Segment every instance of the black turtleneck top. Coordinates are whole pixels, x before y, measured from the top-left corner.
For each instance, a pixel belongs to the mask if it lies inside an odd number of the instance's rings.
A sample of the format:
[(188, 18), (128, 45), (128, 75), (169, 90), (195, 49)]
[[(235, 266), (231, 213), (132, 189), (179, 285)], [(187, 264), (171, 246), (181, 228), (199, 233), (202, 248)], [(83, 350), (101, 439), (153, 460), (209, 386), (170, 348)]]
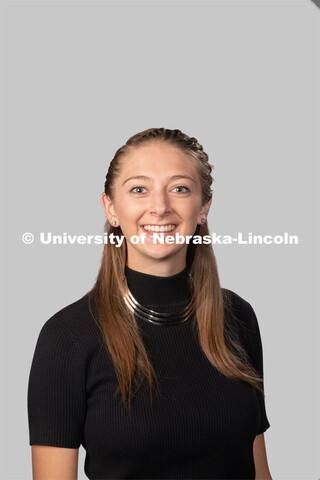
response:
[[(204, 355), (194, 333), (194, 315), (181, 324), (159, 326), (137, 318), (142, 337), (158, 379), (161, 395), (154, 395), (151, 409), (148, 387), (139, 389), (133, 398), (130, 415), (114, 394), (118, 385), (116, 375), (98, 326), (90, 314), (87, 294), (52, 316), (43, 326), (39, 334), (31, 366), (28, 388), (29, 445), (45, 445), (77, 449), (82, 444), (86, 451), (85, 472), (89, 479), (255, 479), (253, 440), (270, 426), (266, 414), (264, 397), (247, 383), (229, 379), (216, 370)], [(188, 267), (171, 277), (160, 277), (139, 272), (126, 267), (125, 271), (130, 291), (139, 303), (158, 312), (174, 312), (187, 305), (191, 298), (187, 283)], [(222, 289), (230, 296), (237, 321), (238, 337), (256, 369), (263, 375), (262, 345), (256, 316), (250, 304), (230, 290)]]

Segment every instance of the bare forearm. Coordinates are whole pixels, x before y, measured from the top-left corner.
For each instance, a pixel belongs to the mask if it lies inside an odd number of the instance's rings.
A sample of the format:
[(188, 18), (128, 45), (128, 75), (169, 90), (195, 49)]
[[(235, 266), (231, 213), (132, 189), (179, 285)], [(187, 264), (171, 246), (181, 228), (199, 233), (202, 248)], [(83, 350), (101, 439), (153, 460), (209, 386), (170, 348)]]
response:
[(255, 479), (258, 480), (272, 480), (271, 473), (270, 474), (267, 458), (266, 449), (265, 444), (264, 435), (263, 433), (256, 436), (253, 446), (253, 450), (256, 474)]

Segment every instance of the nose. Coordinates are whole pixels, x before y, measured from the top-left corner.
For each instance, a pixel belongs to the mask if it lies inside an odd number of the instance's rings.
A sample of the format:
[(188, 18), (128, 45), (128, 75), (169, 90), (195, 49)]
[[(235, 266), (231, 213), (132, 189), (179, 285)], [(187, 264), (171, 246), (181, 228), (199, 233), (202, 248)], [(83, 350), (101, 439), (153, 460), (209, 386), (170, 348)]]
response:
[(165, 191), (160, 190), (158, 191), (154, 191), (151, 197), (150, 207), (149, 209), (150, 213), (160, 216), (165, 215), (165, 214), (170, 212), (171, 210), (170, 203), (169, 205), (169, 200)]

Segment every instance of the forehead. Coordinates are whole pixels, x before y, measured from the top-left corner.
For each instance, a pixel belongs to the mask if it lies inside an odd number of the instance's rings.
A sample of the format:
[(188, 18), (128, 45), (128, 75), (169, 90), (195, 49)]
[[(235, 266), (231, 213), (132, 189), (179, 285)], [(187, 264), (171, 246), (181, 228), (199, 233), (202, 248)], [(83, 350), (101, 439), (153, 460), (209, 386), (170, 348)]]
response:
[(156, 174), (160, 171), (174, 172), (175, 174), (188, 173), (196, 178), (199, 177), (193, 161), (189, 156), (176, 146), (163, 142), (153, 142), (143, 145), (130, 148), (121, 160), (120, 176), (126, 175), (130, 173), (137, 173), (142, 170), (146, 173), (150, 173), (154, 172)]

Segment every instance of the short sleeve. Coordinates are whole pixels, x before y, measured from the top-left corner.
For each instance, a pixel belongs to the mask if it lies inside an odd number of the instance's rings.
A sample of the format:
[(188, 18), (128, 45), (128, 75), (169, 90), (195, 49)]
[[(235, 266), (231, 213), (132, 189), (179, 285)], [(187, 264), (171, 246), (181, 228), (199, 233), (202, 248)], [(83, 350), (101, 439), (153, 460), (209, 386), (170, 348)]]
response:
[[(264, 378), (263, 357), (263, 350), (259, 326), (257, 318), (252, 306), (248, 303), (248, 316), (250, 319), (250, 326), (252, 330), (252, 335), (250, 344), (248, 349), (253, 365), (261, 377)], [(265, 396), (260, 391), (256, 390), (258, 400), (260, 409), (260, 424), (256, 436), (266, 431), (270, 426), (267, 415), (266, 411), (265, 400)], [(264, 381), (261, 385), (264, 390)]]
[(82, 442), (86, 405), (85, 372), (83, 355), (75, 341), (72, 334), (67, 325), (60, 316), (52, 316), (43, 326), (38, 337), (29, 375), (27, 402), (29, 429), (29, 445), (45, 445), (69, 448), (78, 448)]

